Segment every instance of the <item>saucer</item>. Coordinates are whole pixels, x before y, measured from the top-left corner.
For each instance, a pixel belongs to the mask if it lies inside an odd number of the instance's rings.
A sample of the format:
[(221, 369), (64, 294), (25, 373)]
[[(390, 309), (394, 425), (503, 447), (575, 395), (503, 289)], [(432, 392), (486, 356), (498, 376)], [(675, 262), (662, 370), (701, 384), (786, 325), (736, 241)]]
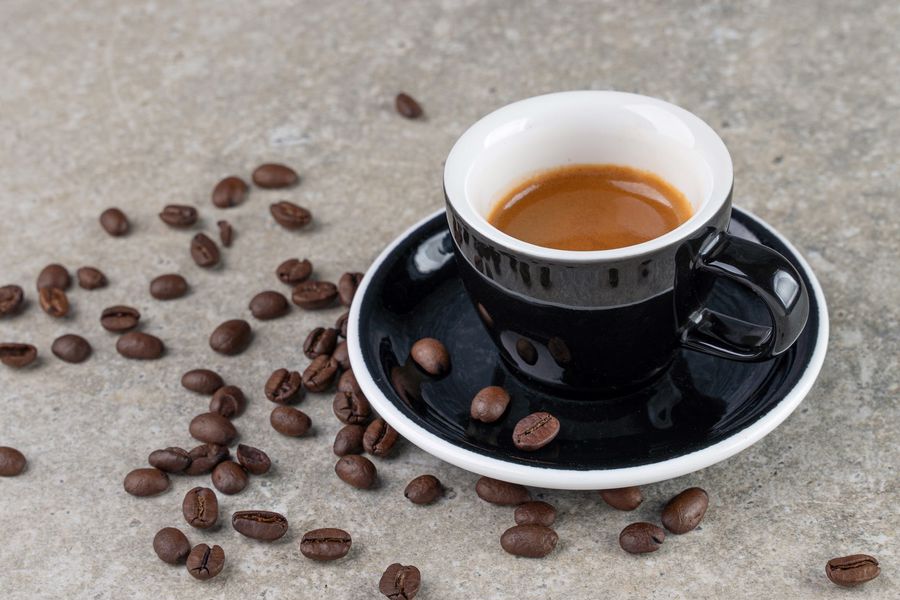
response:
[[(644, 387), (626, 395), (594, 401), (576, 400), (527, 385), (503, 363), (465, 292), (457, 273), (445, 212), (441, 210), (410, 228), (385, 249), (368, 271), (355, 295), (348, 327), (349, 352), (356, 379), (375, 410), (405, 438), (432, 455), (468, 471), (511, 482), (556, 489), (605, 489), (644, 484), (677, 477), (720, 462), (762, 439), (790, 415), (811, 388), (823, 364), (828, 336), (828, 319), (823, 292), (809, 265), (785, 238), (755, 215), (734, 207), (729, 233), (769, 246), (784, 255), (800, 272), (810, 293), (810, 315), (804, 331), (794, 345), (780, 356), (758, 363), (737, 362), (681, 349), (666, 372)], [(767, 323), (766, 307), (745, 288), (721, 278), (712, 292), (710, 308), (752, 322)], [(512, 444), (512, 430), (519, 419), (538, 410), (548, 411), (561, 421), (560, 433), (551, 444), (535, 452), (520, 451)], [(441, 339), (451, 355), (452, 371), (440, 380), (428, 377), (407, 359), (411, 345), (423, 336)], [(505, 415), (497, 423), (485, 424), (469, 419), (470, 400), (483, 386), (502, 385), (513, 398)]]

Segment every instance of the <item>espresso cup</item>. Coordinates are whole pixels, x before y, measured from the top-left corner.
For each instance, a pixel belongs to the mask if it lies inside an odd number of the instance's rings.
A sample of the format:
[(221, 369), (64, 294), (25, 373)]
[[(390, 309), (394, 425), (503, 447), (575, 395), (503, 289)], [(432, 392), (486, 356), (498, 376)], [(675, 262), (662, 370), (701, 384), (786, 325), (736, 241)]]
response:
[[(808, 292), (794, 267), (780, 253), (727, 233), (731, 214), (733, 169), (728, 149), (712, 128), (694, 114), (657, 98), (611, 91), (574, 91), (539, 96), (508, 105), (480, 119), (459, 138), (445, 162), (444, 181), (447, 215), (461, 279), (479, 315), (505, 362), (516, 372), (533, 381), (559, 389), (617, 393), (639, 386), (666, 369), (679, 347), (739, 361), (764, 361), (787, 350), (800, 334), (808, 318)], [(693, 215), (680, 226), (652, 240), (626, 247), (594, 251), (570, 251), (537, 246), (510, 236), (491, 225), (486, 218), (494, 206), (514, 186), (544, 170), (574, 164), (617, 164), (653, 172), (680, 190), (691, 203)], [(766, 305), (771, 318), (769, 323), (753, 323), (707, 308), (714, 282), (721, 277), (746, 287)]]

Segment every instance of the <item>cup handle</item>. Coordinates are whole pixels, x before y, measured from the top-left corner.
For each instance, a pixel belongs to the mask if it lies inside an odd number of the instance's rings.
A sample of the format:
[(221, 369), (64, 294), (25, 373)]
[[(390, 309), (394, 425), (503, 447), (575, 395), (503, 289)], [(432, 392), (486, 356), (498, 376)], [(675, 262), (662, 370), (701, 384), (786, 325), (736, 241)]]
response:
[(692, 266), (692, 270), (699, 270), (716, 277), (724, 277), (748, 287), (764, 301), (771, 316), (772, 326), (755, 324), (702, 307), (691, 314), (680, 338), (681, 345), (690, 349), (738, 361), (760, 361), (782, 353), (794, 343), (801, 333), (808, 319), (809, 299), (805, 284), (792, 264), (779, 253), (765, 246), (719, 231), (705, 240)]

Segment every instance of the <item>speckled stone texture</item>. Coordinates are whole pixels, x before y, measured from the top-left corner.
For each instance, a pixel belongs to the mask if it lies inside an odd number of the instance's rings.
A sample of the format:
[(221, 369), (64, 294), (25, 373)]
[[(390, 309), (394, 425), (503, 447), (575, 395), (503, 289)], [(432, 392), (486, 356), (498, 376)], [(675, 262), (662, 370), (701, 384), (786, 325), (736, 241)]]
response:
[[(30, 461), (23, 477), (0, 480), (0, 597), (6, 599), (373, 598), (384, 567), (398, 561), (422, 569), (422, 599), (688, 598), (899, 598), (898, 359), (900, 355), (898, 165), (900, 93), (900, 6), (895, 2), (587, 2), (251, 2), (45, 2), (6, 0), (0, 6), (0, 283), (22, 284), (30, 302), (24, 315), (0, 322), (0, 338), (32, 342), (40, 348), (41, 365), (21, 373), (0, 367), (0, 444), (19, 447)], [(645, 489), (646, 503), (632, 514), (613, 512), (592, 493), (534, 491), (558, 507), (559, 548), (545, 560), (515, 559), (500, 550), (499, 535), (513, 523), (513, 509), (488, 506), (474, 495), (475, 476), (446, 465), (406, 443), (394, 458), (377, 461), (383, 483), (377, 491), (354, 491), (333, 476), (332, 439), (340, 424), (331, 415), (330, 396), (310, 395), (300, 407), (314, 420), (314, 434), (304, 439), (286, 439), (270, 429), (263, 385), (272, 368), (306, 366), (299, 348), (308, 329), (334, 320), (341, 311), (293, 312), (281, 320), (253, 323), (256, 337), (247, 353), (233, 358), (214, 355), (205, 342), (216, 323), (250, 315), (246, 303), (261, 289), (287, 290), (273, 277), (276, 264), (291, 256), (311, 258), (321, 278), (335, 280), (344, 270), (362, 270), (397, 233), (441, 205), (441, 162), (457, 136), (479, 116), (513, 100), (555, 90), (612, 88), (658, 96), (690, 109), (719, 130), (735, 158), (735, 202), (775, 224), (806, 255), (823, 283), (833, 320), (829, 352), (820, 380), (796, 413), (758, 445), (715, 467)], [(186, 425), (208, 402), (181, 389), (180, 374), (193, 367), (213, 367), (248, 394), (250, 407), (236, 422), (243, 441), (269, 451), (275, 467), (238, 496), (220, 496), (224, 522), (239, 509), (271, 509), (287, 514), (292, 527), (283, 540), (267, 545), (240, 537), (227, 523), (212, 531), (189, 530), (179, 513), (183, 493), (208, 478), (174, 478), (170, 491), (155, 498), (133, 498), (122, 491), (122, 477), (158, 446), (193, 446)], [(652, 556), (627, 556), (615, 543), (620, 529), (633, 520), (656, 520), (666, 498), (693, 484), (709, 489), (712, 503), (700, 530), (670, 539)], [(189, 233), (166, 228), (155, 214), (169, 202), (196, 204), (208, 233), (220, 218), (231, 220), (237, 236), (219, 271), (199, 270), (188, 257)], [(111, 285), (102, 291), (72, 291), (73, 317), (54, 321), (38, 310), (33, 282), (41, 266), (52, 261), (104, 269)], [(156, 559), (150, 544), (157, 529), (180, 526), (194, 543), (220, 544), (228, 556), (222, 575), (203, 584)], [(253, 190), (243, 206), (225, 211), (212, 208), (208, 194), (217, 180), (272, 159), (292, 164), (304, 179), (298, 188), (283, 192)], [(170, 351), (158, 362), (126, 362), (97, 320), (103, 306), (130, 303), (141, 310), (146, 331), (163, 337)], [(857, 552), (871, 553), (881, 560), (883, 575), (855, 593), (835, 588), (823, 574), (828, 558)], [(312, 564), (297, 551), (304, 530), (341, 526), (355, 538), (351, 554), (337, 564)], [(315, 228), (291, 234), (273, 224), (266, 206), (277, 199), (295, 200), (315, 212)], [(434, 472), (452, 491), (436, 506), (414, 506), (401, 493), (410, 478)], [(94, 344), (94, 355), (82, 365), (64, 364), (49, 352), (53, 338), (76, 331)], [(181, 271), (193, 287), (189, 297), (163, 304), (147, 293), (151, 277)], [(108, 237), (96, 222), (101, 210), (115, 204), (129, 213), (134, 231), (121, 240)], [(393, 96), (402, 89), (420, 99), (428, 118), (412, 123), (393, 113)]]

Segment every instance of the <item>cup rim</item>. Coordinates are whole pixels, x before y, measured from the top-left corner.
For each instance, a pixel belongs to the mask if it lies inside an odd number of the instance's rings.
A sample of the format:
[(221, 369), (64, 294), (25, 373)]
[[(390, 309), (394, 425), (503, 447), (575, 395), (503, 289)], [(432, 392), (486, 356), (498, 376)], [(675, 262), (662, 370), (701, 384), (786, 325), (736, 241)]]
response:
[[(733, 181), (733, 165), (731, 157), (723, 141), (710, 125), (686, 109), (660, 99), (639, 94), (609, 90), (582, 90), (550, 93), (521, 100), (504, 106), (484, 116), (467, 129), (454, 144), (445, 162), (443, 180), (445, 198), (453, 212), (465, 223), (483, 237), (504, 248), (534, 259), (567, 263), (585, 263), (632, 258), (655, 252), (671, 244), (684, 240), (702, 228), (721, 208), (730, 197)], [(489, 223), (486, 218), (473, 208), (466, 192), (466, 181), (480, 151), (490, 144), (490, 134), (512, 119), (527, 118), (528, 114), (538, 109), (544, 110), (555, 104), (563, 110), (567, 104), (587, 99), (625, 108), (650, 105), (677, 117), (693, 135), (696, 148), (703, 154), (711, 157), (720, 168), (713, 170), (713, 183), (712, 188), (699, 209), (685, 222), (663, 235), (639, 244), (606, 250), (579, 251), (550, 248), (529, 243), (504, 233)]]

